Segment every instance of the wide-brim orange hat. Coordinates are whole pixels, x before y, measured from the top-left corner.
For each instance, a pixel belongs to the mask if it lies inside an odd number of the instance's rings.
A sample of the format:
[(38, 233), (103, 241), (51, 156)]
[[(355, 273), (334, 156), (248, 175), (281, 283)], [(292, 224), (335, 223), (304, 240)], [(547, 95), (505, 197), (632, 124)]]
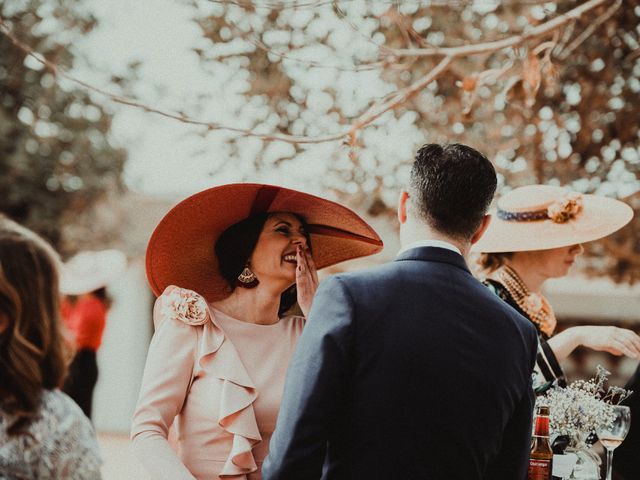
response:
[(156, 295), (161, 294), (167, 286), (174, 285), (193, 290), (202, 295), (209, 301), (217, 301), (229, 295), (230, 288), (220, 272), (214, 248), (219, 237), (229, 227), (253, 215), (274, 212), (287, 212), (299, 215), (308, 223), (314, 261), (318, 269), (351, 259), (378, 253), (383, 247), (383, 242), (371, 226), (350, 209), (337, 203), (309, 194), (277, 186), (247, 183), (243, 184), (230, 184), (211, 188), (186, 198), (170, 210), (159, 223), (151, 236), (146, 253), (146, 272), (151, 288)]
[(546, 185), (532, 185), (514, 189), (502, 196), (497, 203), (497, 207), (487, 231), (471, 249), (476, 252), (492, 253), (543, 250), (584, 243), (602, 238), (618, 230), (631, 221), (634, 212), (630, 206), (618, 200), (601, 196), (574, 192), (566, 188)]

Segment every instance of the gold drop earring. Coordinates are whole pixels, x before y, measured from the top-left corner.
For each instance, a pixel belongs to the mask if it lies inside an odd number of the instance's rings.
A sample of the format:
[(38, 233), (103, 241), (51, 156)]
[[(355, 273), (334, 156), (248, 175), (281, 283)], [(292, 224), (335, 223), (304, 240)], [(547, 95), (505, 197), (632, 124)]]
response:
[(255, 274), (250, 268), (249, 262), (247, 263), (242, 271), (237, 278), (236, 285), (240, 287), (249, 289), (254, 288), (259, 284), (259, 280), (257, 278)]

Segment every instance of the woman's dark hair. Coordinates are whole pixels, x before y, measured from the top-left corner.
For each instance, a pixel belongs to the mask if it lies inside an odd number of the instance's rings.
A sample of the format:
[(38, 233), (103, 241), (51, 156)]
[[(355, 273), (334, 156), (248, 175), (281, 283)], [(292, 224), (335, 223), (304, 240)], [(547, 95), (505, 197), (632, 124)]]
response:
[(513, 252), (502, 252), (500, 253), (483, 253), (478, 257), (477, 262), (480, 268), (480, 273), (485, 276), (490, 274), (507, 263), (507, 260), (511, 259), (513, 255)]
[(53, 389), (61, 386), (65, 373), (65, 357), (59, 317), (58, 256), (49, 244), (33, 232), (0, 215), (0, 314), (8, 324), (0, 336), (0, 401), (4, 410), (14, 415), (16, 419), (8, 428), (8, 433), (12, 435), (23, 433), (37, 413), (43, 389)]
[[(273, 214), (264, 213), (251, 216), (231, 226), (224, 231), (216, 242), (215, 250), (220, 272), (232, 290), (236, 288), (236, 281), (252, 254), (257, 244), (260, 235), (268, 218)], [(295, 305), (297, 298), (297, 293), (295, 284), (281, 294), (279, 313), (280, 317)], [(311, 242), (306, 221), (299, 215), (293, 214), (303, 225), (308, 245), (311, 249)]]

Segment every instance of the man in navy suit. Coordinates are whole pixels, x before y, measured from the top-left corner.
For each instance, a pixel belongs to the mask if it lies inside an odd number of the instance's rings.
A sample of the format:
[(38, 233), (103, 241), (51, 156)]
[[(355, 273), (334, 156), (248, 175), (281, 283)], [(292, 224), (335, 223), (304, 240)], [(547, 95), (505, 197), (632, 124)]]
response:
[(408, 188), (400, 194), (398, 213), (402, 250), (393, 262), (364, 271), (337, 275), (322, 282), (291, 363), (277, 425), (263, 469), (263, 480), (521, 480), (526, 476), (530, 447), (534, 397), (530, 381), (538, 345), (534, 326), (472, 277), (464, 260), (472, 244), (480, 238), (491, 218), (486, 213), (496, 188), (496, 173), (486, 157), (468, 146), (428, 144), (419, 149)]

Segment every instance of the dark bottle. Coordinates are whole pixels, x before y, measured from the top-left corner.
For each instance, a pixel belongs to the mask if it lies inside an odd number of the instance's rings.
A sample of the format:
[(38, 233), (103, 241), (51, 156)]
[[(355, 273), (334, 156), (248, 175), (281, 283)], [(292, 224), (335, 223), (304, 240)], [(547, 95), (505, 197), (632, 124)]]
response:
[(551, 448), (549, 437), (549, 406), (538, 406), (535, 421), (535, 427), (530, 456), (527, 480), (552, 480), (553, 452)]

